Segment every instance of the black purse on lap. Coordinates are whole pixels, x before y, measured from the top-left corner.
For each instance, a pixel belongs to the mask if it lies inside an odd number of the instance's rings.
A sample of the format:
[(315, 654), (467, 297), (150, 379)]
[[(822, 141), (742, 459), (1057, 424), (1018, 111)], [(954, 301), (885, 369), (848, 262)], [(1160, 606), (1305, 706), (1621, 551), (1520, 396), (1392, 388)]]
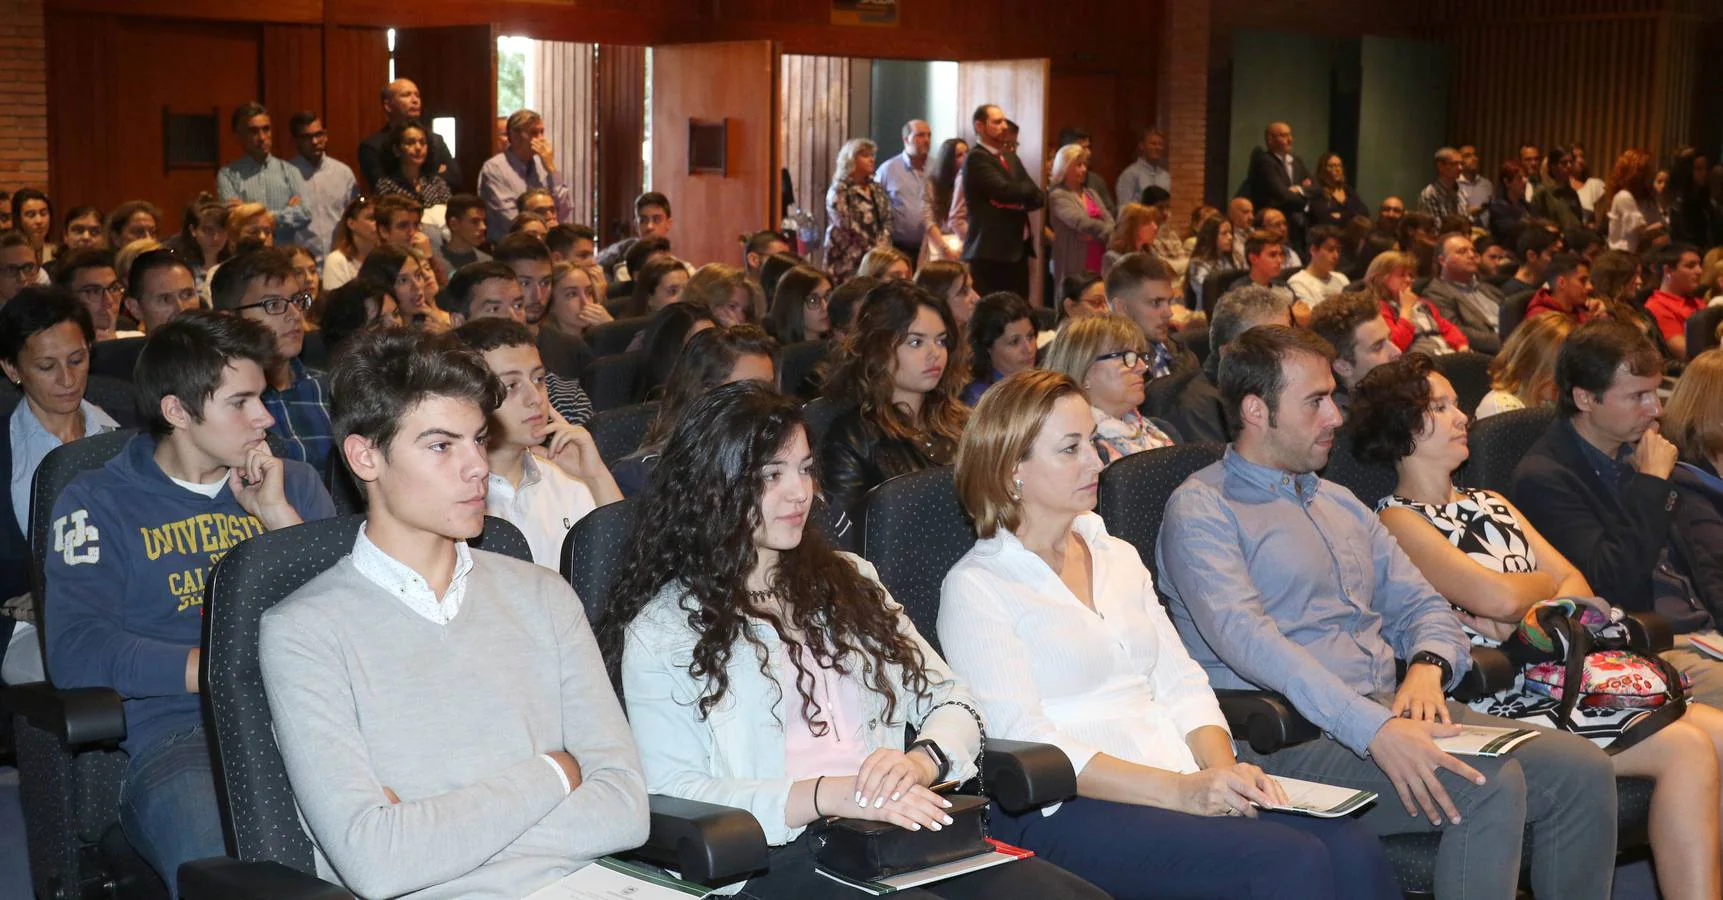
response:
[(954, 822), (938, 831), (925, 828), (915, 832), (887, 822), (844, 818), (827, 819), (815, 825), (811, 842), (814, 859), (819, 866), (851, 880), (869, 882), (989, 852), (992, 848), (985, 838), (984, 820), (990, 803), (984, 797), (950, 794), (944, 796), (953, 804), (946, 812)]

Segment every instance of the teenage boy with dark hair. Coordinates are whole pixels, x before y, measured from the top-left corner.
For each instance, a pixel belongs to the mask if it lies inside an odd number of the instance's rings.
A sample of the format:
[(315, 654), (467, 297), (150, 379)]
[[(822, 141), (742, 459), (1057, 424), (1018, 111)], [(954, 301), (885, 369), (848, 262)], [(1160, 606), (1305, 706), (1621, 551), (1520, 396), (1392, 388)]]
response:
[(525, 324), (535, 337), (538, 350), (546, 367), (562, 379), (576, 379), (596, 358), (581, 338), (553, 328), (542, 328), (541, 323), (552, 299), (554, 263), (552, 253), (546, 243), (526, 234), (514, 234), (505, 238), (495, 246), (495, 261), (509, 266), (522, 290), (525, 303)]
[(263, 615), (259, 655), (270, 711), (297, 806), (313, 841), (319, 875), (365, 896), (524, 897), (599, 858), (640, 845), (648, 835), (648, 807), (638, 754), (579, 601), (563, 579), (539, 566), (467, 547), (485, 528), (487, 419), (503, 402), (504, 389), (478, 356), (451, 336), (392, 329), (359, 333), (333, 370), (342, 458), (368, 495), (366, 519), (349, 556)]
[(309, 463), (321, 475), (328, 473), (334, 441), (329, 409), (329, 392), (321, 371), (307, 367), (301, 360), (306, 328), (306, 316), (312, 297), (301, 289), (288, 252), (264, 248), (231, 258), (221, 266), (211, 284), (211, 299), (216, 309), (230, 312), (267, 327), (274, 339), (274, 359), (265, 367), (267, 385), (261, 399), (275, 421), (270, 430), (280, 439), (286, 457)]
[(545, 246), (549, 249), (553, 264), (565, 262), (578, 265), (590, 263), (594, 260), (595, 252), (596, 232), (588, 225), (564, 222), (550, 228), (544, 240)]
[(1590, 321), (1596, 302), (1591, 296), (1590, 263), (1580, 255), (1563, 253), (1552, 258), (1546, 268), (1546, 284), (1530, 297), (1525, 314), (1526, 319), (1545, 314), (1561, 315), (1572, 319), (1576, 325)]
[(1512, 278), (1500, 285), (1503, 297), (1511, 297), (1519, 293), (1535, 291), (1545, 283), (1547, 267), (1552, 259), (1562, 251), (1562, 242), (1558, 233), (1534, 223), (1528, 223), (1521, 233), (1516, 244), (1519, 265)]
[(487, 261), (493, 257), (483, 249), (487, 236), (486, 207), (482, 198), (472, 194), (456, 194), (447, 202), (445, 221), (450, 236), (436, 252), (446, 271), (451, 272), (472, 263)]
[(1350, 392), (1373, 368), (1400, 358), (1402, 352), (1393, 341), (1389, 326), (1382, 316), (1381, 304), (1364, 292), (1344, 292), (1317, 308), (1312, 314), (1309, 329), (1332, 346), (1335, 355), (1331, 366), (1337, 383), (1333, 398), (1336, 405), (1344, 411), (1349, 405)]
[(151, 333), (137, 363), (135, 383), (149, 427), (103, 467), (77, 476), (54, 503), (50, 531), (53, 542), (46, 559), (47, 666), (57, 687), (111, 687), (123, 697), (127, 735), (120, 745), (130, 758), (121, 798), (120, 822), (129, 840), (173, 891), (181, 862), (225, 854), (213, 776), (199, 710), (198, 662), (204, 589), (209, 570), (232, 546), (254, 535), (333, 515), (334, 507), (316, 472), (302, 462), (274, 457), (265, 438), (273, 419), (261, 400), (276, 341), (265, 327), (233, 315), (194, 310)]
[(1688, 318), (1706, 305), (1707, 301), (1700, 289), (1704, 268), (1699, 250), (1692, 245), (1676, 243), (1663, 248), (1654, 258), (1655, 268), (1661, 278), (1659, 286), (1646, 301), (1645, 310), (1653, 317), (1666, 345), (1679, 361), (1687, 358), (1685, 327)]
[[(455, 273), (443, 295), (445, 306), (456, 326), (487, 318), (508, 319), (527, 327), (527, 299), (522, 284), (524, 280), (510, 264), (495, 260), (465, 267)], [(546, 382), (553, 408), (567, 421), (576, 425), (584, 424), (594, 413), (592, 405), (577, 376), (592, 356), (584, 342), (552, 330), (539, 328), (536, 347), (550, 347), (561, 362), (547, 373)], [(545, 252), (542, 244), (529, 236), (516, 235), (498, 246), (499, 255), (508, 256), (503, 246), (519, 237), (524, 245), (536, 245), (540, 253)], [(527, 278), (535, 278), (539, 267), (536, 261), (522, 266), (531, 271)], [(571, 350), (565, 350), (571, 340), (576, 346)], [(549, 267), (546, 263), (544, 277), (548, 278)]]
[(439, 299), (457, 327), (471, 320), (488, 317), (507, 318), (525, 324), (527, 304), (524, 292), (512, 268), (504, 263), (493, 260), (467, 266), (456, 271)]
[[(84, 249), (67, 253), (53, 265), (54, 283), (71, 291), (89, 312), (95, 329), (96, 342), (110, 341), (122, 336), (117, 330), (118, 315), (126, 286), (117, 279), (113, 252), (100, 249)], [(124, 337), (137, 337), (138, 332), (127, 332)]]

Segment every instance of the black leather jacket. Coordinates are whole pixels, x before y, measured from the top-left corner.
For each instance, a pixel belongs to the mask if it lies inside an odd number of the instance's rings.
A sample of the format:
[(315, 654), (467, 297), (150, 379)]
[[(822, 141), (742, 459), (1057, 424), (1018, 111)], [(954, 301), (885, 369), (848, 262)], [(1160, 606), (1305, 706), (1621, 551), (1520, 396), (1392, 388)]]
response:
[(864, 420), (859, 410), (851, 409), (839, 415), (828, 428), (821, 447), (823, 485), (828, 504), (835, 510), (853, 517), (868, 490), (891, 477), (951, 463), (955, 455), (955, 442), (943, 437), (934, 437), (922, 442), (909, 441), (885, 436), (875, 423)]

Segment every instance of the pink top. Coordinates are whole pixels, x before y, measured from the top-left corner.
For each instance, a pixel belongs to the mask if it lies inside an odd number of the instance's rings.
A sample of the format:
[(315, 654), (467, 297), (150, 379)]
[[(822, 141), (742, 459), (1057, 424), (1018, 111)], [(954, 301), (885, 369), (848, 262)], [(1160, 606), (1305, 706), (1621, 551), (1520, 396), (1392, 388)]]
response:
[(864, 731), (863, 686), (856, 674), (841, 675), (831, 668), (813, 666), (814, 685), (811, 694), (820, 706), (817, 717), (826, 723), (825, 735), (816, 737), (803, 712), (801, 696), (795, 684), (796, 668), (786, 657), (777, 666), (777, 679), (781, 690), (785, 740), (785, 775), (793, 781), (822, 776), (855, 775), (871, 750), (858, 738)]
[[(1087, 242), (1086, 263), (1086, 270), (1092, 272), (1101, 272), (1103, 268), (1103, 262), (1106, 246), (1104, 241), (1099, 239), (1091, 239)], [(1087, 213), (1091, 217), (1097, 219), (1103, 218), (1103, 211), (1089, 192), (1084, 191), (1083, 196)]]

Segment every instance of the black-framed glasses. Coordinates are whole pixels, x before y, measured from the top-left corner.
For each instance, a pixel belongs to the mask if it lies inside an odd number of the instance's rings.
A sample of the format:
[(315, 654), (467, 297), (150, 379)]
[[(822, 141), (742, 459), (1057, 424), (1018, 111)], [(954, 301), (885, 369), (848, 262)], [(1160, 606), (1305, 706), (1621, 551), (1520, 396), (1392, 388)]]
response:
[(118, 281), (104, 285), (90, 284), (79, 288), (76, 293), (86, 299), (92, 300), (103, 294), (115, 298), (123, 297), (125, 290), (125, 285)]
[(1097, 363), (1115, 359), (1120, 360), (1127, 369), (1134, 368), (1140, 363), (1146, 362), (1145, 355), (1134, 350), (1123, 350), (1097, 356), (1094, 361)]
[(273, 296), (267, 297), (258, 302), (232, 308), (233, 313), (260, 307), (266, 314), (274, 316), (285, 315), (290, 306), (296, 308), (302, 312), (308, 310), (312, 303), (312, 294), (308, 291), (301, 291), (286, 297), (280, 296)]
[(34, 261), (12, 265), (0, 265), (0, 271), (5, 273), (22, 282), (34, 279), (40, 270), (40, 264)]

